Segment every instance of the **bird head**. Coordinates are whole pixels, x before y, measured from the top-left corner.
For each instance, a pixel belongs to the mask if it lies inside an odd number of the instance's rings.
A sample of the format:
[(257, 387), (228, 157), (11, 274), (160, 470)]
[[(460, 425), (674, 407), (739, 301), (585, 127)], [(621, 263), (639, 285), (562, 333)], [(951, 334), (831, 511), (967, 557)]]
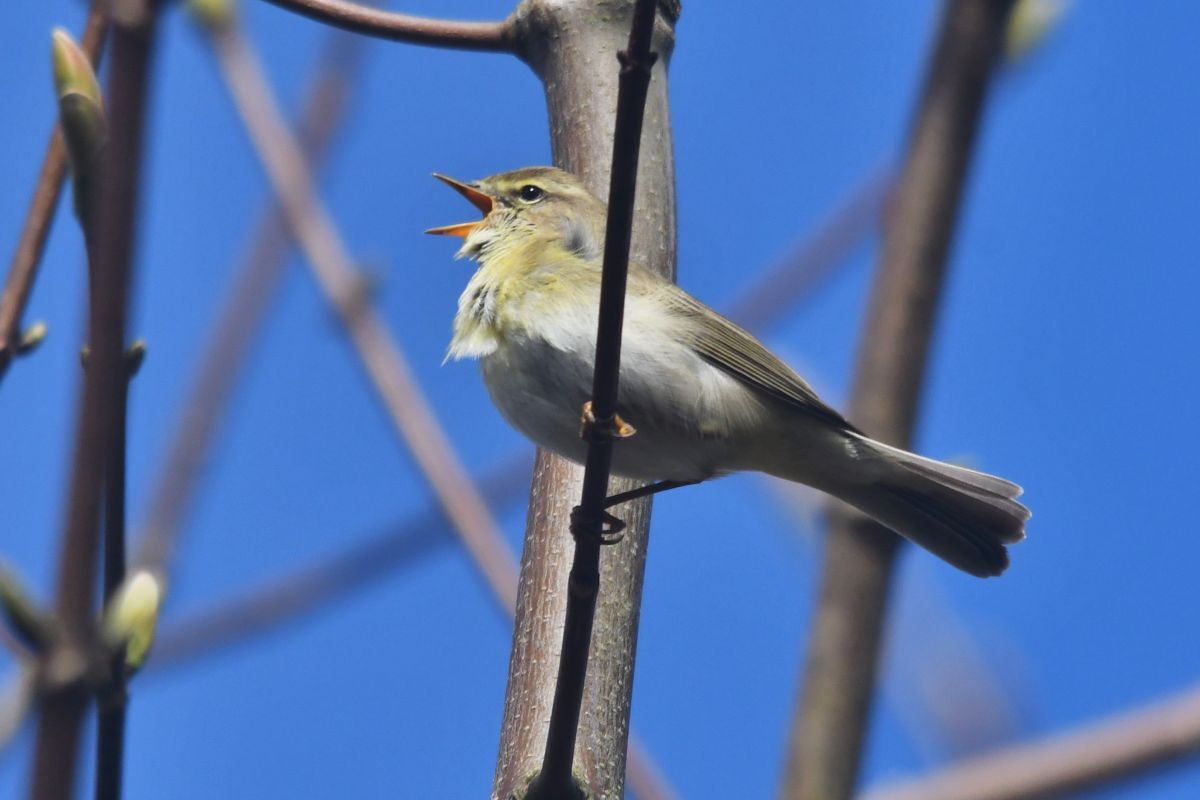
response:
[(532, 247), (556, 246), (587, 261), (599, 260), (602, 250), (606, 211), (604, 204), (590, 193), (575, 175), (553, 167), (529, 167), (492, 176), (473, 183), (466, 183), (435, 173), (435, 177), (455, 189), (484, 214), (481, 220), (428, 229), (426, 233), (464, 237), (464, 242), (457, 255), (477, 259), (482, 263), (500, 254)]

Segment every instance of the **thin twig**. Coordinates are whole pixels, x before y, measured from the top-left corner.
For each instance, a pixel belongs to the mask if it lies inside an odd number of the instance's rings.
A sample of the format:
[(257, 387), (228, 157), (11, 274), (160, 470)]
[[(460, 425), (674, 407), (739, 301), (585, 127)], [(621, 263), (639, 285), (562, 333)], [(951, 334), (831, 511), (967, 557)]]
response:
[[(0, 298), (0, 381), (19, 349), (21, 320), (30, 297), (40, 261), (56, 211), (60, 194), (67, 170), (66, 151), (57, 122), (52, 131), (37, 181)], [(107, 20), (100, 8), (103, 2), (95, 2), (90, 10), (82, 37), (81, 48), (95, 67), (99, 65), (107, 30)]]
[(401, 42), (465, 50), (497, 52), (512, 52), (515, 47), (510, 21), (490, 22), (473, 22), (424, 18), (405, 14), (380, 10), (341, 0), (266, 0), (272, 4), (323, 23), (361, 34)]
[(927, 776), (873, 789), (865, 794), (862, 800), (1015, 800), (1072, 795), (1200, 755), (1200, 688), (1194, 688), (1176, 696), (1069, 732), (970, 758)]
[[(219, 423), (286, 264), (286, 256), (293, 245), (282, 212), (273, 196), (264, 210), (204, 352), (175, 433), (156, 477), (138, 540), (134, 563), (167, 575), (183, 522)], [(311, 170), (323, 164), (333, 138), (345, 116), (348, 94), (359, 72), (365, 38), (335, 31), (319, 58), (298, 125), (298, 138)]]
[[(947, 2), (905, 162), (885, 228), (884, 244), (860, 353), (849, 418), (882, 440), (905, 447), (911, 439), (927, 352), (963, 184), (987, 88), (997, 59), (1011, 0), (954, 0)], [(842, 507), (831, 514), (818, 607), (811, 632), (807, 663), (785, 771), (783, 796), (789, 800), (848, 799), (855, 785), (876, 672), (885, 607), (898, 540), (894, 533)]]
[(84, 683), (99, 650), (96, 640), (93, 599), (97, 561), (100, 500), (104, 469), (109, 463), (119, 411), (120, 386), (125, 379), (124, 344), (135, 233), (145, 104), (157, 4), (135, 0), (114, 7), (112, 60), (107, 97), (110, 123), (110, 143), (102, 159), (98, 204), (88, 248), (90, 266), (95, 276), (89, 304), (88, 341), (90, 346), (70, 486), (67, 521), (58, 573), (55, 609), (62, 632), (61, 642), (48, 654), (43, 670), (43, 685), (50, 688), (42, 701), (33, 772), (33, 797), (42, 800), (66, 800), (72, 795), (81, 727), (89, 699)]
[(599, 580), (600, 552), (611, 464), (617, 400), (624, 307), (643, 116), (652, 68), (657, 56), (650, 50), (657, 4), (655, 0), (637, 0), (627, 47), (622, 53), (603, 261), (591, 407), (593, 415), (583, 481), (582, 498), (572, 528), (575, 542), (558, 675), (541, 771), (529, 788), (527, 798), (557, 798), (583, 794), (572, 776), (574, 750), (582, 703)]

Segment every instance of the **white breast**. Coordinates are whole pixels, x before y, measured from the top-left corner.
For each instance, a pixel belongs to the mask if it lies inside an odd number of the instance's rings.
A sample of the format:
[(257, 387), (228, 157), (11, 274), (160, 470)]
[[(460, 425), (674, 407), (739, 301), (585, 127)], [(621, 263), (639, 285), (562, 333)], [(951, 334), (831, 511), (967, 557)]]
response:
[[(639, 431), (633, 438), (615, 444), (613, 472), (647, 480), (695, 480), (734, 469), (729, 453), (732, 443), (756, 427), (763, 408), (756, 398), (739, 383), (713, 367), (680, 343), (671, 326), (679, 322), (663, 315), (660, 306), (632, 296), (627, 300), (619, 399), (620, 414)], [(480, 354), (483, 376), (494, 403), (511, 424), (535, 442), (579, 463), (585, 458), (586, 446), (579, 436), (581, 409), (592, 393), (596, 310), (581, 306), (545, 320), (537, 336), (507, 336), (493, 340), (489, 351)]]

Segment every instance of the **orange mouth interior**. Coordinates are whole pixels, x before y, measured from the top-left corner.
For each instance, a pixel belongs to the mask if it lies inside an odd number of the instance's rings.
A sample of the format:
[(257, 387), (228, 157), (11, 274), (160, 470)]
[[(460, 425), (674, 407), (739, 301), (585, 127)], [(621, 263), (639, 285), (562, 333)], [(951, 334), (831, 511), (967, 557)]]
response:
[(442, 181), (457, 191), (484, 214), (484, 219), (471, 222), (461, 223), (432, 228), (425, 231), (427, 234), (457, 236), (465, 238), (486, 222), (486, 216), (492, 212), (494, 206), (493, 199), (488, 195), (474, 187), (444, 175), (434, 173), (434, 177)]

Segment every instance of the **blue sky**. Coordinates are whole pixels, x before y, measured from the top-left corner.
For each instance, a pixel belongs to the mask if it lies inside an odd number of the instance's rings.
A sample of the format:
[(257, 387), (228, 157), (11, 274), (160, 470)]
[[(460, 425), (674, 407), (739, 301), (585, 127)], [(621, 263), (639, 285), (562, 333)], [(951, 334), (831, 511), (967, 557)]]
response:
[[(1200, 441), (1195, 409), (1200, 185), (1197, 126), (1200, 6), (1179, 0), (1150, 3), (1078, 3), (1048, 44), (1004, 78), (988, 111), (970, 181), (931, 363), (917, 442), (929, 456), (964, 459), (1024, 484), (1034, 518), (1003, 579), (979, 582), (913, 550), (901, 562), (894, 627), (865, 765), (865, 784), (936, 768), (977, 738), (989, 743), (1053, 733), (1193, 685), (1200, 670), (1200, 644), (1190, 625), (1200, 540), (1190, 529)], [(128, 750), (128, 797), (478, 797), (491, 785), (511, 631), (459, 548), (449, 545), (288, 628), (173, 670), (148, 671), (134, 684)], [(681, 284), (722, 309), (819, 223), (838, 200), (899, 153), (939, 6), (931, 0), (900, 3), (689, 3), (680, 22), (670, 78), (678, 177)], [(779, 487), (741, 475), (657, 502), (638, 653), (633, 726), (683, 798), (771, 797), (777, 784), (820, 555), (808, 517), (778, 503)], [(323, 194), (353, 254), (380, 278), (379, 304), (466, 465), (479, 474), (527, 447), (491, 407), (472, 364), (441, 364), (454, 308), (471, 267), (451, 260), (453, 244), (420, 231), (463, 218), (465, 204), (429, 178), (431, 170), (471, 178), (550, 159), (542, 90), (531, 72), (513, 58), (371, 43), (343, 135), (322, 181)], [(200, 482), (162, 627), (427, 509), (431, 501), (411, 460), (394, 438), (300, 259), (293, 258)], [(133, 332), (149, 341), (149, 356), (132, 393), (129, 488), (135, 530), (188, 389), (191, 374), (267, 189), (201, 38), (180, 13), (168, 13), (158, 54)], [(84, 275), (79, 233), (66, 212), (54, 231), (28, 317), (48, 321), (51, 337), (0, 384), (0, 551), (43, 599), (51, 594), (77, 385)], [(80, 2), (16, 3), (0, 32), (0, 102), (8, 109), (0, 138), (0, 251), (10, 254), (54, 110), (48, 71), (49, 27), (81, 28)], [(761, 334), (838, 406), (845, 399), (877, 240), (869, 238), (836, 276)], [(327, 30), (253, 1), (243, 15), (288, 110), (295, 108)], [(1092, 796), (1166, 800), (1200, 792), (1200, 769), (1191, 767)], [(510, 6), (492, 1), (405, 2), (410, 12), (499, 19)], [(30, 736), (0, 758), (0, 796), (25, 786)], [(522, 500), (496, 509), (510, 543), (518, 547), (525, 513)], [(975, 703), (990, 711), (951, 727)]]

